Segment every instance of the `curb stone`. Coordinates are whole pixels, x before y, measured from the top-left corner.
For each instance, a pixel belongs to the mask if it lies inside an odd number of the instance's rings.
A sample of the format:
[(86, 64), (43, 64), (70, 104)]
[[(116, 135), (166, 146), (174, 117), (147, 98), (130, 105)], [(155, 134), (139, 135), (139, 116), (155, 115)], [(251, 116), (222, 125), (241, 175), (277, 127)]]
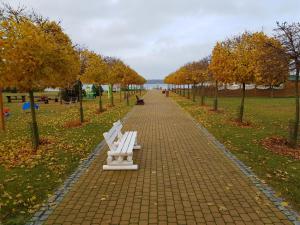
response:
[[(46, 221), (48, 217), (54, 210), (57, 205), (62, 201), (64, 197), (78, 180), (81, 176), (89, 167), (98, 155), (99, 155), (106, 145), (105, 140), (102, 140), (88, 156), (88, 157), (81, 162), (77, 168), (65, 181), (55, 192), (53, 196), (51, 196), (33, 216), (26, 224), (27, 225), (41, 225)], [(125, 123), (128, 117), (129, 117), (133, 110), (133, 108), (120, 120), (124, 123)]]

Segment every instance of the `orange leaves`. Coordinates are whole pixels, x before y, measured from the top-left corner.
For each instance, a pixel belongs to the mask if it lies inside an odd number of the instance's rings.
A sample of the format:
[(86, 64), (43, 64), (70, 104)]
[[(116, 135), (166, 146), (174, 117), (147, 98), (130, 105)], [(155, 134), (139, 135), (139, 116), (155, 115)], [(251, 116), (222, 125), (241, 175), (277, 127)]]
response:
[(207, 58), (203, 58), (203, 59), (189, 63), (185, 65), (180, 68), (175, 72), (170, 74), (170, 75), (165, 78), (164, 82), (168, 84), (196, 84), (198, 83), (207, 81), (208, 77), (208, 71), (209, 59)]
[(210, 70), (212, 71), (214, 79), (224, 83), (252, 83), (274, 85), (284, 82), (288, 74), (288, 61), (284, 54), (283, 48), (279, 42), (273, 38), (269, 37), (262, 32), (250, 33), (245, 32), (240, 36), (222, 42), (218, 42), (215, 46), (212, 53), (212, 58), (210, 66)]
[(3, 41), (5, 46), (1, 52), (5, 62), (3, 66), (3, 79), (4, 86), (13, 86), (26, 91), (37, 88), (56, 87), (64, 86), (73, 81), (78, 73), (79, 67), (78, 57), (73, 48), (72, 44), (67, 35), (62, 32), (62, 30), (57, 23), (48, 21), (46, 20), (40, 23), (37, 23), (26, 17), (22, 17), (22, 19), (17, 21), (15, 17), (9, 17), (0, 23), (1, 30), (6, 38)]
[(107, 75), (108, 71), (108, 67), (100, 55), (96, 55), (98, 54), (86, 50), (81, 53), (82, 54), (81, 58), (84, 57), (86, 61), (85, 60), (85, 65), (84, 72), (80, 78), (83, 82), (90, 83), (98, 84), (102, 84), (106, 83), (108, 79)]
[(274, 85), (278, 85), (286, 81), (289, 73), (289, 60), (285, 52), (283, 47), (277, 39), (271, 38), (261, 32), (253, 34), (253, 42), (255, 42), (256, 47), (253, 52), (253, 56), (256, 60), (255, 67), (255, 72), (256, 80), (258, 84), (263, 84), (272, 86)]

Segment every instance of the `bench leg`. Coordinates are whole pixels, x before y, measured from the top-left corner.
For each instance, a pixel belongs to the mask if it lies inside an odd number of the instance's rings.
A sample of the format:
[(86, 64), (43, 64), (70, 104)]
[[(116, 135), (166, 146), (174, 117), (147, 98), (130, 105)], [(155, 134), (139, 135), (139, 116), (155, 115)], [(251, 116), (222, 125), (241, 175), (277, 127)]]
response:
[(113, 157), (110, 155), (108, 155), (107, 159), (107, 163), (109, 166), (112, 162), (113, 161)]
[(140, 145), (136, 145), (132, 148), (135, 150), (137, 150), (141, 149), (141, 146)]
[(127, 156), (116, 156), (108, 155), (107, 161), (107, 165), (103, 165), (103, 170), (136, 170), (138, 169), (138, 165), (134, 165), (133, 163), (132, 154), (128, 155), (125, 161), (124, 158), (125, 157)]
[[(127, 157), (126, 156), (117, 156), (108, 155), (107, 160), (107, 165), (115, 166), (116, 165), (120, 166), (125, 165), (133, 165), (133, 162), (132, 155), (128, 155)], [(126, 157), (126, 159), (124, 159), (125, 157)]]
[(127, 157), (127, 161), (133, 163), (132, 155), (128, 155)]
[(103, 165), (103, 170), (138, 170), (138, 165), (124, 165), (120, 166), (116, 165)]
[(135, 138), (135, 142), (133, 148), (133, 149), (137, 150), (142, 148), (142, 146), (138, 145), (137, 140)]
[(135, 143), (135, 144), (133, 148), (134, 150), (138, 150), (141, 149), (141, 145), (138, 145), (137, 140), (136, 138)]

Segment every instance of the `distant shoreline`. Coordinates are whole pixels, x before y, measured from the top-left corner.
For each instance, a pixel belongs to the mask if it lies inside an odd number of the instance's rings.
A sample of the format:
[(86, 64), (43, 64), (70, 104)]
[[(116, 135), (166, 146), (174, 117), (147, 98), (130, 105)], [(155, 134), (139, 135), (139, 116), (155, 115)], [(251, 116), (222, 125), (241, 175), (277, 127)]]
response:
[(153, 79), (151, 80), (147, 80), (146, 84), (162, 84), (165, 82), (163, 80), (157, 79)]

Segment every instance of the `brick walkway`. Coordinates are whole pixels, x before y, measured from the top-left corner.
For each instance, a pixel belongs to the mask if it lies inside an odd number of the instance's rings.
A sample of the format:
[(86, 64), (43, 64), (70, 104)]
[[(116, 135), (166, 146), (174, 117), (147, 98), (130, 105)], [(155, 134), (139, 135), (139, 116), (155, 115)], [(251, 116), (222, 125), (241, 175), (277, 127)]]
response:
[(204, 134), (195, 124), (192, 120), (180, 107), (157, 91), (151, 91), (145, 97), (146, 106), (136, 106), (131, 113), (125, 125), (125, 130), (133, 129), (138, 131), (138, 137), (143, 150), (134, 151), (134, 160), (140, 167), (138, 171), (102, 171), (102, 166), (106, 159), (106, 149), (97, 157), (88, 170), (81, 177), (49, 217), (46, 224), (171, 224), (291, 224), (285, 217), (250, 181), (233, 162), (228, 159)]

